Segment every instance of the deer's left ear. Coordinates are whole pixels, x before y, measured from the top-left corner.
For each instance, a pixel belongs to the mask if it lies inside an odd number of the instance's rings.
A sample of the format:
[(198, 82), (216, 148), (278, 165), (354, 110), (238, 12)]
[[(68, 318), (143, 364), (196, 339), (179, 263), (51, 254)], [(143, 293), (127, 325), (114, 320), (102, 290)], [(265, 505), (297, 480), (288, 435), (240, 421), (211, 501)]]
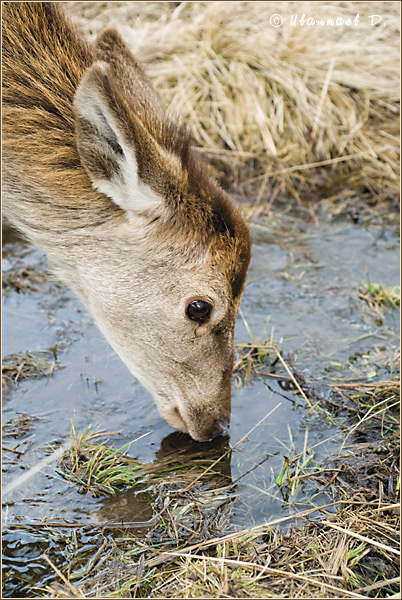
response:
[(159, 154), (158, 145), (135, 114), (130, 114), (127, 105), (119, 94), (118, 84), (108, 64), (98, 61), (88, 69), (78, 87), (74, 98), (75, 122), (77, 146), (81, 162), (88, 174), (94, 187), (109, 198), (128, 213), (149, 214), (163, 211), (164, 199), (142, 181), (139, 175), (138, 154), (154, 157)]
[(122, 39), (119, 33), (114, 29), (108, 29), (101, 32), (94, 45), (94, 50), (100, 61), (107, 63), (110, 66), (114, 76), (126, 89), (128, 93), (134, 95), (137, 104), (145, 111), (154, 115), (163, 120), (164, 116), (159, 100), (154, 87), (140, 64), (130, 51)]

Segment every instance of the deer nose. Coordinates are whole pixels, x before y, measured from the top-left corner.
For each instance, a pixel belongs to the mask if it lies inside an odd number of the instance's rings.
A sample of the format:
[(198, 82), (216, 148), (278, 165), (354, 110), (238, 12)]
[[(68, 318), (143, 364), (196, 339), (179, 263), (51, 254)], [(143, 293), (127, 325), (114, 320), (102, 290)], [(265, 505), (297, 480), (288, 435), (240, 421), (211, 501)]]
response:
[(216, 420), (215, 419), (214, 424), (212, 430), (212, 436), (213, 438), (226, 433), (227, 427), (228, 429), (229, 422), (228, 418), (224, 417), (221, 418)]

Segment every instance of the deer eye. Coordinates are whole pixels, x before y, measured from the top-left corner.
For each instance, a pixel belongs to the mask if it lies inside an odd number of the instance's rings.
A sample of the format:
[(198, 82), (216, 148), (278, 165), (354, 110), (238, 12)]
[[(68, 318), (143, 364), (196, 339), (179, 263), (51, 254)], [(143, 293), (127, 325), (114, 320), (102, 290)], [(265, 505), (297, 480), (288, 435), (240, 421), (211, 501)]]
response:
[(189, 319), (203, 323), (208, 319), (210, 315), (213, 308), (211, 304), (203, 300), (194, 300), (188, 304), (186, 309), (186, 313)]

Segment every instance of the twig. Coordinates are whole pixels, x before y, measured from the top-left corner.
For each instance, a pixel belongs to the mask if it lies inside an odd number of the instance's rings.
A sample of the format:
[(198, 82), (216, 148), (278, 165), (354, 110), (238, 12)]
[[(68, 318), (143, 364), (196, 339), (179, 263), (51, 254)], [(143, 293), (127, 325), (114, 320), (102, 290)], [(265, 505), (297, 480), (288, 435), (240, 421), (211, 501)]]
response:
[[(324, 166), (336, 164), (350, 160), (353, 160), (357, 158), (362, 158), (366, 156), (370, 156), (373, 154), (369, 151), (361, 151), (353, 154), (337, 157), (307, 164), (295, 165), (291, 167), (286, 168), (271, 172), (269, 175), (271, 177), (288, 173), (296, 171), (300, 171), (319, 167)], [(249, 179), (244, 182), (247, 184), (249, 184), (259, 180), (266, 176), (264, 172), (264, 175), (257, 176)], [(384, 150), (386, 148), (377, 149), (377, 153)]]
[(330, 62), (326, 76), (323, 86), (315, 116), (312, 130), (311, 135), (311, 140), (315, 141), (319, 124), (319, 122), (327, 93), (330, 81), (334, 67), (336, 62), (334, 57), (330, 58)]
[(275, 346), (272, 346), (282, 364), (291, 378), (293, 383), (294, 383), (300, 393), (310, 408), (315, 412), (316, 412), (315, 408), (314, 408), (302, 389), (287, 365), (281, 355), (279, 351)]
[(349, 388), (353, 389), (364, 388), (372, 389), (373, 388), (379, 388), (390, 387), (395, 386), (396, 391), (400, 388), (398, 382), (395, 380), (382, 381), (369, 383), (361, 382), (361, 378), (358, 379), (355, 379), (356, 383), (341, 383), (346, 380), (340, 380), (339, 379), (340, 383), (329, 383), (328, 385), (331, 387), (336, 387), (349, 389)]
[(342, 449), (343, 449), (347, 441), (352, 434), (362, 423), (368, 419), (376, 415), (370, 415), (374, 409), (376, 409), (387, 402), (394, 397), (392, 396), (391, 396), (374, 405), (370, 407), (368, 411), (366, 413), (359, 421), (359, 422), (352, 427), (347, 434), (342, 444), (341, 450)]
[(397, 504), (387, 505), (382, 507), (374, 508), (373, 511), (380, 511), (395, 510), (400, 509), (400, 503), (395, 503)]
[(284, 375), (272, 373), (270, 373), (257, 370), (257, 375), (266, 377), (270, 377), (275, 378), (281, 380), (287, 380), (285, 381), (291, 380), (291, 377)]
[(95, 529), (108, 529), (112, 530), (117, 529), (140, 529), (150, 527), (156, 524), (157, 520), (157, 515), (154, 517), (146, 521), (107, 521), (95, 523), (93, 522), (73, 523), (57, 522), (47, 522), (35, 523), (21, 522), (8, 524), (8, 528), (13, 529), (29, 528), (38, 529), (54, 528), (57, 527), (61, 529), (67, 528), (72, 529), (88, 528)]
[[(316, 410), (311, 403), (304, 392), (291, 371), (287, 365), (278, 349), (274, 345), (269, 345), (237, 344), (238, 347), (262, 348), (266, 349), (270, 349), (274, 350), (278, 358), (283, 366), (287, 372), (290, 378), (306, 402), (309, 407), (316, 413)], [(251, 335), (251, 332), (243, 314), (241, 313), (243, 319), (246, 327)]]
[(77, 591), (74, 587), (53, 563), (44, 553), (42, 556), (48, 563), (51, 567), (67, 586), (74, 596), (80, 598), (85, 598), (86, 596), (80, 592)]
[(400, 582), (401, 578), (402, 577), (397, 577), (395, 578), (382, 581), (379, 581), (369, 586), (363, 587), (358, 589), (357, 591), (362, 592), (366, 592), (370, 591), (398, 583)]
[(17, 454), (19, 459), (20, 457), (20, 456), (24, 455), (25, 451), (21, 451), (11, 448), (5, 447), (7, 446), (2, 446), (2, 450), (12, 453)]

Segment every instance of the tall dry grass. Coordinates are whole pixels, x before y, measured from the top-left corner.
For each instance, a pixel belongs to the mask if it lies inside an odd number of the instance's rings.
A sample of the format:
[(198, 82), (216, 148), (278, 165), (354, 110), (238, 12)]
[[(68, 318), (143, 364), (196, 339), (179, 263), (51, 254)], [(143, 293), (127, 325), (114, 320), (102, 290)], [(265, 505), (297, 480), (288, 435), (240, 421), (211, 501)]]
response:
[[(117, 26), (130, 47), (144, 64), (170, 114), (184, 121), (198, 146), (213, 160), (219, 177), (225, 173), (242, 184), (251, 180), (258, 183), (261, 195), (280, 192), (296, 196), (313, 194), (314, 187), (329, 195), (345, 188), (358, 192), (367, 191), (376, 199), (384, 200), (395, 196), (399, 189), (399, 38), (400, 2), (274, 2), (214, 1), (205, 2), (64, 2), (67, 10), (91, 38), (106, 26)], [(359, 13), (359, 24), (350, 26), (301, 26), (300, 21), (302, 14), (316, 18), (353, 18)], [(269, 19), (279, 13), (285, 20), (282, 27), (272, 27)], [(377, 26), (371, 26), (369, 15), (380, 15), (383, 19)], [(298, 25), (291, 25), (291, 15), (299, 16)]]

